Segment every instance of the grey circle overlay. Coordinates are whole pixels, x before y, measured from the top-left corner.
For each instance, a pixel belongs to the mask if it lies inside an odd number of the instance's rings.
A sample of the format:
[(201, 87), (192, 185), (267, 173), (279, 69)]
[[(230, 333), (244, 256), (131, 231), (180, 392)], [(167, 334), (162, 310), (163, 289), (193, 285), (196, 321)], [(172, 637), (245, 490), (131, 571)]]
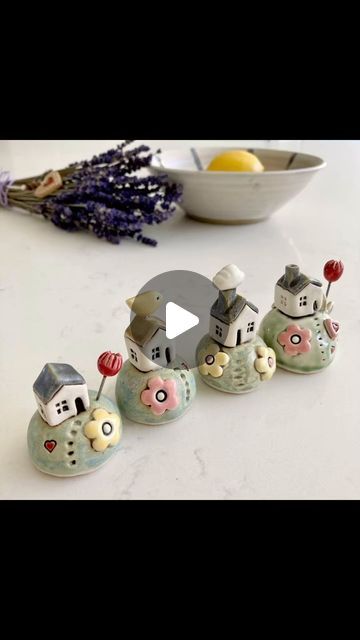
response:
[[(157, 291), (164, 297), (161, 306), (152, 314), (166, 322), (166, 305), (171, 302), (185, 309), (199, 318), (199, 324), (186, 332), (176, 337), (172, 342), (175, 346), (177, 355), (183, 359), (185, 364), (191, 369), (196, 368), (196, 348), (202, 337), (209, 332), (210, 312), (211, 308), (218, 296), (218, 291), (211, 280), (202, 275), (195, 272), (183, 270), (175, 270), (161, 273), (146, 283), (138, 293), (138, 295), (150, 291)], [(165, 368), (173, 369), (171, 361)], [(131, 322), (135, 316), (131, 311)]]

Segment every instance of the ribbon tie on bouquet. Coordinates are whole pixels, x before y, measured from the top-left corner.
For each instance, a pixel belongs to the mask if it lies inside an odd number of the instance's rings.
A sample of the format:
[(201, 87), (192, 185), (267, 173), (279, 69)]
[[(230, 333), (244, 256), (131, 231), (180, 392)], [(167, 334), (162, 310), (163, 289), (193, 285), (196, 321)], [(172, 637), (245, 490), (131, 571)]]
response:
[(0, 206), (8, 207), (8, 191), (11, 186), (13, 182), (9, 173), (11, 172), (0, 169)]

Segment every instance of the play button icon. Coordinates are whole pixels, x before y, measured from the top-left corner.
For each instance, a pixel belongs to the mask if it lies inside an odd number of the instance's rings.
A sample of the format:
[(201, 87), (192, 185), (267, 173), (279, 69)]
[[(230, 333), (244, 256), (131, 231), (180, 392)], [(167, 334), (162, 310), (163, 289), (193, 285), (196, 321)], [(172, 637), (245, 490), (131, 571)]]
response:
[(199, 317), (190, 312), (178, 305), (172, 302), (166, 303), (166, 337), (171, 340), (188, 331), (199, 324)]
[(211, 309), (218, 296), (218, 291), (211, 280), (205, 276), (195, 272), (183, 270), (177, 270), (160, 273), (146, 282), (138, 292), (129, 291), (135, 298), (130, 300), (131, 313), (130, 320), (135, 322), (130, 332), (141, 354), (152, 362), (160, 361), (161, 366), (171, 369), (173, 365), (173, 353), (190, 368), (196, 368), (196, 351), (198, 343), (209, 330), (210, 315)]

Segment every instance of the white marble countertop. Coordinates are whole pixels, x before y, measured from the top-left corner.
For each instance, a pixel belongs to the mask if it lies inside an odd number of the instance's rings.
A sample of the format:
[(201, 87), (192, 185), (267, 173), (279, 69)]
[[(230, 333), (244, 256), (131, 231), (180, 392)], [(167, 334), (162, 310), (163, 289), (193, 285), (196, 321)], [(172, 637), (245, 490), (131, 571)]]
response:
[[(237, 227), (210, 226), (189, 220), (181, 212), (171, 221), (151, 230), (160, 243), (156, 250), (129, 242), (117, 247), (85, 234), (68, 234), (55, 228), (51, 223), (15, 211), (0, 209), (0, 404), (1, 408), (0, 499), (360, 499), (359, 338), (360, 142), (301, 141), (296, 146), (327, 159), (328, 169), (316, 176), (307, 189), (266, 223)], [(341, 258), (346, 265), (343, 279), (333, 286), (334, 316), (341, 324), (340, 348), (333, 366), (314, 376), (300, 376), (279, 371), (272, 382), (245, 396), (229, 396), (213, 391), (199, 381), (198, 394), (191, 411), (176, 423), (152, 429), (125, 421), (122, 450), (94, 474), (71, 479), (59, 479), (41, 474), (32, 465), (27, 452), (26, 431), (35, 406), (31, 385), (46, 361), (71, 362), (85, 377), (91, 389), (100, 383), (95, 360), (106, 349), (125, 351), (123, 333), (129, 319), (124, 300), (138, 291), (148, 279), (164, 271), (178, 269), (194, 270), (210, 278), (224, 265), (234, 261), (247, 274), (244, 291), (259, 307), (263, 316), (272, 305), (274, 284), (286, 264), (296, 262), (307, 272), (321, 279), (323, 265), (329, 258)], [(61, 166), (111, 147), (118, 141), (0, 141), (0, 165), (19, 177)], [(162, 149), (201, 141), (144, 141)], [(106, 394), (114, 398), (114, 380), (107, 380)], [(260, 147), (264, 141), (250, 141)]]

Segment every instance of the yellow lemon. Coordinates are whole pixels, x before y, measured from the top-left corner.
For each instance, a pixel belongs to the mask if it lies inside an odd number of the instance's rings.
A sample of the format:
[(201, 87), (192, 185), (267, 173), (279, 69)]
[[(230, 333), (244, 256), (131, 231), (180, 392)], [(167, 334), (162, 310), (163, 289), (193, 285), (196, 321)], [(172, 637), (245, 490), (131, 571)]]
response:
[(239, 150), (237, 151), (229, 151), (221, 154), (214, 158), (208, 167), (207, 171), (251, 172), (264, 172), (264, 167), (257, 157), (255, 155), (244, 150)]

